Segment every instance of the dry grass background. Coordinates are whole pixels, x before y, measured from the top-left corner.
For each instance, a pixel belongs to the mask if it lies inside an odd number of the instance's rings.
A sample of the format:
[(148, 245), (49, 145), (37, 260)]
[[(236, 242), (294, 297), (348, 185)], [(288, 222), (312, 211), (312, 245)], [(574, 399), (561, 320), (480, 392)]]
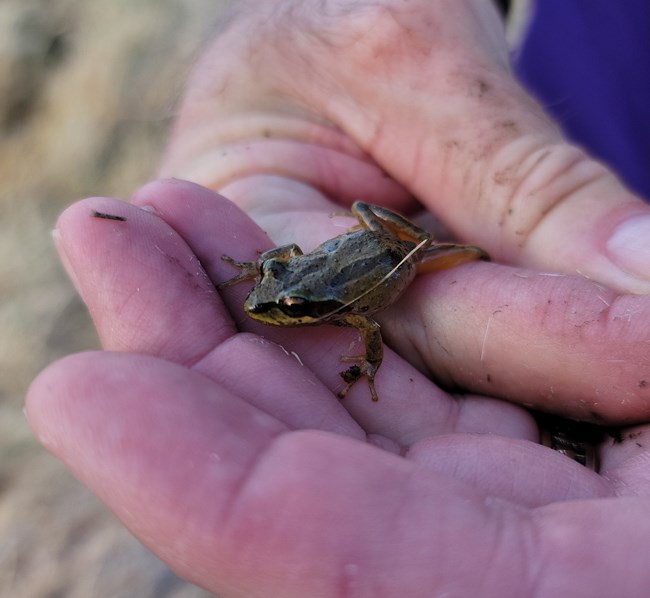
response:
[(34, 441), (22, 414), (23, 395), (31, 378), (48, 363), (65, 354), (97, 346), (90, 321), (58, 263), (49, 235), (58, 212), (77, 198), (89, 195), (129, 196), (132, 189), (152, 176), (186, 75), (193, 57), (224, 1), (206, 0), (4, 0), (0, 1), (0, 299), (0, 595), (9, 597), (194, 597), (208, 594), (179, 580), (141, 546), (112, 517), (101, 504)]

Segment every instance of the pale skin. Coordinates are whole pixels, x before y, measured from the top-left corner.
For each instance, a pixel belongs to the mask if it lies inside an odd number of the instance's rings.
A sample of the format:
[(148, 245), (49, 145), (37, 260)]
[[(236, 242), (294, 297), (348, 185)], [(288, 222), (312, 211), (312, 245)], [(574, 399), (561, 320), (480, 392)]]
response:
[[(192, 79), (160, 174), (189, 178), (224, 194), (244, 211), (208, 189), (176, 180), (152, 183), (135, 192), (131, 206), (102, 197), (74, 204), (59, 218), (57, 248), (93, 317), (106, 351), (72, 356), (48, 368), (31, 386), (25, 412), (38, 437), (150, 548), (186, 578), (222, 596), (429, 596), (439, 593), (506, 597), (644, 595), (650, 587), (646, 545), (650, 532), (650, 472), (647, 466), (649, 402), (650, 281), (640, 240), (629, 252), (614, 240), (616, 227), (650, 212), (604, 169), (567, 143), (510, 77), (500, 25), (488, 2), (233, 2), (234, 15), (209, 46)], [(361, 197), (411, 215), (414, 195), (455, 233), (459, 242), (480, 245), (499, 263), (476, 262), (417, 279), (380, 320), (388, 345), (377, 381), (382, 400), (373, 404), (359, 383), (341, 403), (337, 398), (340, 345), (355, 341), (353, 331), (329, 327), (298, 329), (262, 327), (243, 315), (244, 284), (217, 292), (213, 284), (233, 276), (224, 254), (251, 261), (272, 246), (295, 242), (306, 250), (343, 232), (351, 222), (328, 218)], [(633, 423), (620, 444), (605, 443), (600, 476), (537, 443), (538, 431), (519, 403), (614, 424)], [(460, 396), (434, 386), (432, 374), (442, 385), (468, 389)], [(125, 221), (92, 217), (93, 211), (126, 217)]]

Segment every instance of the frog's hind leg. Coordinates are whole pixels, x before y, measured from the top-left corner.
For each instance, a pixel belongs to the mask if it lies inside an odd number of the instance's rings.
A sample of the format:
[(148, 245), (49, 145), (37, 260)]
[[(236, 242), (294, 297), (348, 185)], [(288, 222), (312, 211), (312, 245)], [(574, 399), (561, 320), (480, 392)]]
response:
[(470, 261), (481, 260), (490, 260), (489, 255), (483, 250), (476, 246), (461, 245), (450, 243), (439, 243), (431, 246), (420, 254), (420, 260), (416, 267), (418, 274), (440, 271), (457, 266)]
[(368, 382), (372, 401), (378, 401), (378, 396), (375, 388), (374, 379), (383, 359), (383, 344), (379, 324), (367, 317), (353, 314), (349, 314), (335, 323), (338, 325), (358, 328), (364, 342), (365, 354), (358, 356), (341, 356), (341, 362), (358, 362), (340, 373), (347, 386), (338, 393), (339, 398), (344, 398), (351, 387), (361, 378), (365, 376)]
[(431, 233), (420, 228), (399, 214), (383, 207), (358, 201), (353, 203), (352, 207), (352, 211), (359, 221), (360, 227), (369, 230), (380, 232), (387, 232), (394, 235), (399, 238), (416, 244), (423, 248), (427, 247), (431, 241)]

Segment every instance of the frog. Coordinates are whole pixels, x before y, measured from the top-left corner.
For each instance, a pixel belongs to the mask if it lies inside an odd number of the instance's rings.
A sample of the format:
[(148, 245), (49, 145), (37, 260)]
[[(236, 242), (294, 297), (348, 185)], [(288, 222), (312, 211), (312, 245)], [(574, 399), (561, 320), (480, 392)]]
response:
[(267, 325), (280, 326), (311, 326), (325, 324), (355, 328), (359, 332), (365, 350), (361, 355), (341, 356), (339, 360), (353, 364), (339, 373), (346, 385), (336, 395), (342, 400), (357, 381), (366, 377), (372, 402), (380, 400), (375, 385), (375, 377), (383, 361), (383, 343), (379, 324), (373, 316), (393, 304), (404, 292), (419, 273), (446, 269), (472, 260), (489, 260), (488, 254), (478, 246), (436, 242), (431, 233), (419, 227), (400, 214), (384, 207), (356, 200), (351, 206), (351, 215), (359, 222), (346, 232), (323, 243), (309, 253), (304, 253), (297, 244), (288, 244), (265, 251), (254, 261), (238, 261), (225, 254), (221, 258), (240, 272), (217, 286), (220, 290), (247, 280), (256, 280), (244, 303), (244, 312), (252, 319)]

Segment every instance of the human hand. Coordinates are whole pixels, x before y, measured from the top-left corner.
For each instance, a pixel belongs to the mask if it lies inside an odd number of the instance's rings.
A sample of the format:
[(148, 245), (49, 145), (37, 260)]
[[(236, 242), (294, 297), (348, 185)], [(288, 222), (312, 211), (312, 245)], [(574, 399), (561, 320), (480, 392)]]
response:
[[(461, 595), (610, 595), (615, 589), (631, 596), (650, 583), (645, 562), (648, 512), (647, 489), (643, 427), (603, 449), (603, 477), (536, 443), (536, 430), (525, 410), (481, 396), (449, 396), (389, 350), (376, 380), (382, 399), (374, 404), (361, 381), (342, 403), (333, 394), (340, 384), (338, 355), (345, 350), (346, 330), (324, 327), (295, 330), (259, 327), (240, 310), (246, 288), (233, 287), (220, 298), (211, 284), (231, 274), (219, 256), (236, 248), (244, 258), (269, 247), (269, 239), (228, 201), (189, 183), (170, 181), (145, 186), (132, 199), (155, 213), (109, 199), (88, 199), (69, 208), (58, 221), (57, 247), (91, 313), (106, 351), (72, 356), (50, 367), (34, 383), (27, 398), (27, 418), (43, 443), (90, 487), (140, 540), (182, 576), (222, 596), (331, 596), (351, 594), (426, 596), (452, 588)], [(468, 286), (485, 267), (498, 276), (502, 266), (477, 262), (456, 269), (454, 286)], [(121, 216), (127, 220), (96, 218), (96, 213)], [(313, 215), (327, 229), (331, 220)], [(268, 340), (236, 329), (264, 333)], [(454, 309), (443, 296), (442, 309)]]
[[(232, 274), (218, 258), (236, 245), (245, 260), (270, 242), (219, 200), (176, 182), (140, 190), (133, 202), (152, 205), (171, 229), (152, 216), (129, 210), (128, 233), (112, 223), (87, 218), (91, 205), (76, 206), (61, 220), (62, 246), (106, 347), (129, 355), (95, 354), (65, 360), (34, 384), (28, 405), (28, 417), (44, 442), (104, 499), (133, 532), (184, 576), (225, 595), (332, 595), (350, 588), (380, 588), (375, 594), (417, 595), (452, 586), (469, 595), (582, 592), (594, 595), (615, 589), (649, 587), (641, 560), (646, 501), (635, 498), (550, 504), (565, 499), (645, 493), (643, 428), (628, 432), (622, 444), (604, 447), (602, 478), (533, 443), (537, 433), (525, 412), (485, 397), (450, 398), (390, 352), (376, 379), (383, 401), (373, 406), (360, 382), (341, 406), (331, 395), (337, 389), (342, 330), (263, 331), (299, 356), (312, 374), (275, 346), (235, 332), (206, 279), (193, 275), (196, 255), (217, 283)], [(413, 193), (464, 241), (481, 244), (503, 262), (587, 274), (620, 289), (646, 291), (644, 278), (623, 273), (602, 255), (607, 231), (630, 215), (647, 213), (608, 173), (568, 146), (508, 77), (504, 51), (488, 4), (454, 3), (442, 18), (422, 19), (423, 2), (408, 14), (345, 3), (349, 13), (342, 21), (333, 2), (328, 27), (306, 10), (283, 11), (295, 3), (263, 4), (233, 18), (198, 68), (162, 172), (185, 176), (222, 190), (269, 230), (275, 242), (295, 241), (306, 246), (341, 232), (340, 223), (328, 219), (332, 197), (345, 205), (358, 197), (408, 212)], [(422, 277), (383, 322), (386, 339), (420, 369), (484, 395), (501, 396), (575, 416), (618, 423), (646, 419), (647, 299), (621, 296), (581, 278), (549, 276), (492, 264), (472, 264), (434, 277)], [(238, 312), (245, 288), (224, 295), (239, 327), (259, 331)], [(588, 583), (575, 568), (577, 558), (599, 572)], [(296, 26), (288, 17), (311, 18), (312, 28)], [(438, 24), (446, 35), (431, 36), (428, 27)], [(103, 200), (92, 209), (116, 210)], [(384, 452), (364, 445), (366, 436)], [(546, 206), (557, 206), (537, 223)]]
[[(650, 235), (640, 232), (623, 244), (608, 239), (619, 223), (650, 222), (650, 208), (629, 194), (610, 172), (564, 141), (553, 124), (511, 78), (500, 22), (490, 1), (428, 2), (330, 2), (323, 4), (294, 1), (270, 3), (233, 3), (230, 19), (199, 62), (188, 89), (161, 173), (189, 179), (221, 192), (243, 208), (279, 244), (294, 242), (307, 249), (342, 230), (316, 218), (358, 199), (387, 205), (408, 214), (416, 197), (454, 233), (458, 241), (482, 246), (499, 262), (527, 268), (523, 270), (476, 267), (470, 284), (457, 285), (455, 271), (419, 279), (400, 305), (382, 318), (384, 338), (414, 365), (446, 384), (599, 423), (623, 423), (648, 419), (648, 349), (650, 304), (648, 299), (626, 295), (650, 290), (650, 262), (643, 247)], [(621, 269), (621, 252), (628, 252), (626, 267)], [(618, 262), (606, 252), (617, 246)], [(620, 295), (597, 283), (616, 288)]]
[[(605, 168), (565, 142), (557, 128), (511, 76), (501, 22), (489, 0), (430, 1), (366, 0), (316, 2), (286, 0), (272, 3), (232, 2), (231, 15), (197, 65), (179, 114), (176, 130), (159, 174), (192, 180), (223, 193), (257, 217), (287, 206), (286, 196), (300, 195), (301, 183), (308, 185), (302, 196), (307, 203), (311, 187), (344, 204), (360, 198), (410, 213), (414, 196), (461, 240), (482, 246), (499, 262), (582, 275), (621, 291), (648, 293), (650, 287), (650, 208), (631, 195)], [(281, 226), (269, 230), (276, 242), (284, 241)]]

